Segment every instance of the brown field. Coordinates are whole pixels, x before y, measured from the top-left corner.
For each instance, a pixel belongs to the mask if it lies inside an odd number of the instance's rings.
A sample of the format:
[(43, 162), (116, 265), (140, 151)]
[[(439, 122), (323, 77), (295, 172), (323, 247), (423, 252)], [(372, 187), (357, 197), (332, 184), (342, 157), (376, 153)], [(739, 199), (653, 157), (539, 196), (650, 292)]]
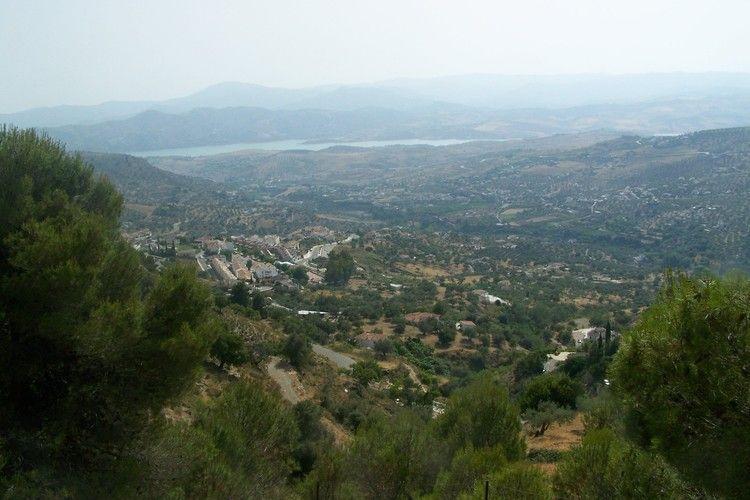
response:
[(371, 333), (375, 330), (379, 328), (385, 335), (389, 336), (393, 335), (393, 325), (382, 318), (376, 322), (372, 324), (366, 322), (363, 326), (363, 333)]
[(480, 275), (470, 275), (463, 278), (462, 283), (466, 285), (475, 285), (481, 280), (482, 276)]
[[(527, 436), (527, 446), (530, 451), (533, 450), (545, 449), (563, 452), (569, 450), (574, 446), (580, 443), (584, 430), (581, 414), (579, 412), (571, 422), (554, 425), (547, 430), (544, 435), (539, 437)], [(556, 463), (534, 463), (533, 465), (537, 467), (550, 476), (554, 475), (556, 468)]]
[(356, 290), (367, 287), (368, 283), (367, 280), (355, 278), (353, 278), (348, 281), (347, 286), (349, 289)]
[(419, 276), (427, 278), (437, 278), (450, 276), (452, 274), (450, 271), (440, 267), (422, 264), (412, 263), (399, 263), (394, 266), (400, 270), (416, 276)]
[(565, 423), (553, 425), (546, 431), (544, 435), (537, 437), (527, 436), (527, 444), (529, 450), (544, 449), (549, 449), (559, 451), (566, 451), (580, 443), (584, 430), (582, 416), (579, 412), (572, 421)]

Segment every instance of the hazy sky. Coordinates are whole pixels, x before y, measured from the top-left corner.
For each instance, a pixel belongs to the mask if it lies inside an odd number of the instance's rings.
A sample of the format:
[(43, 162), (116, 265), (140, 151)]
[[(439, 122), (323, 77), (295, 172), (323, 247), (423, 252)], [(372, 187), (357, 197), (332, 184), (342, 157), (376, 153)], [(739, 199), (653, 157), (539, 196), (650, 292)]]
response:
[(453, 1), (381, 0), (366, 1), (280, 0), (210, 1), (0, 0), (0, 113), (44, 105), (96, 103), (107, 100), (159, 99), (180, 96), (220, 81), (240, 81), (291, 87), (330, 83), (354, 83), (401, 77), (417, 77), (470, 73), (542, 74), (559, 73), (622, 73), (668, 71), (750, 71), (750, 0), (457, 0)]

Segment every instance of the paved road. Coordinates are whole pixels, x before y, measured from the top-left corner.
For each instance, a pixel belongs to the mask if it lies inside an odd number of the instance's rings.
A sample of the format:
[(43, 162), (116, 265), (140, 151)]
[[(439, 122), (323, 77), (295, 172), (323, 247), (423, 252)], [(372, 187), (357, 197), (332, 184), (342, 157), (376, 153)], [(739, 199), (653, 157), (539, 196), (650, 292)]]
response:
[(313, 344), (312, 348), (315, 353), (328, 359), (340, 368), (349, 369), (352, 365), (356, 363), (356, 360), (318, 344)]
[(279, 385), (282, 397), (293, 404), (300, 402), (300, 397), (294, 389), (291, 378), (288, 372), (278, 367), (278, 363), (280, 362), (280, 358), (276, 357), (272, 357), (270, 362), (266, 367), (269, 376)]

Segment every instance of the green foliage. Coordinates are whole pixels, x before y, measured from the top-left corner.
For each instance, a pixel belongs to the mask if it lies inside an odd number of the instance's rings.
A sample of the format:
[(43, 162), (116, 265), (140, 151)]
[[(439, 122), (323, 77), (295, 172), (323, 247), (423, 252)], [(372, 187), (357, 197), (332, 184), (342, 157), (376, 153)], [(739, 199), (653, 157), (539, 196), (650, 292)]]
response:
[(370, 382), (379, 380), (383, 375), (383, 371), (375, 361), (371, 360), (364, 361), (359, 361), (352, 366), (352, 376), (361, 384), (366, 386)]
[(329, 446), (322, 449), (316, 458), (315, 467), (300, 485), (300, 490), (304, 498), (319, 500), (356, 499), (361, 496), (355, 484), (349, 480), (348, 474), (351, 470), (347, 461), (348, 454), (334, 446)]
[(309, 339), (298, 333), (293, 333), (288, 336), (283, 346), (283, 353), (289, 360), (292, 365), (299, 369), (307, 365), (311, 358), (311, 345)]
[(642, 315), (632, 331), (625, 335), (612, 367), (613, 381), (627, 411), (631, 426), (645, 442), (664, 452), (686, 475), (712, 490), (732, 496), (750, 488), (750, 408), (748, 401), (750, 390), (750, 375), (747, 370), (750, 359), (750, 282), (744, 279), (693, 279), (667, 276), (667, 283), (655, 304)]
[(524, 456), (525, 444), (521, 436), (521, 426), (517, 408), (511, 402), (507, 390), (503, 384), (488, 375), (484, 375), (463, 389), (454, 392), (447, 403), (445, 412), (435, 422), (442, 436), (448, 440), (455, 450), (470, 445), (476, 448), (498, 446), (502, 447), (508, 460), (516, 460)]
[(435, 498), (447, 500), (457, 498), (461, 493), (471, 490), (476, 481), (490, 473), (506, 466), (507, 462), (503, 448), (499, 446), (479, 449), (470, 446), (456, 452), (452, 460), (450, 468), (441, 472), (436, 481), (433, 493)]
[(348, 251), (344, 250), (332, 252), (329, 256), (324, 279), (327, 283), (335, 285), (345, 285), (353, 273), (355, 269), (354, 259)]
[(263, 311), (265, 307), (265, 300), (262, 294), (256, 292), (252, 294), (251, 301), (251, 306), (254, 310), (259, 311)]
[(208, 291), (197, 282), (191, 269), (170, 267), (154, 282), (146, 274), (135, 251), (120, 238), (117, 229), (122, 198), (106, 180), (95, 178), (79, 158), (67, 155), (62, 148), (32, 132), (3, 129), (0, 133), (0, 309), (5, 316), (0, 329), (0, 434), (5, 438), (8, 460), (3, 473), (28, 477), (49, 477), (54, 488), (75, 475), (53, 471), (89, 471), (93, 463), (102, 471), (127, 454), (128, 448), (162, 407), (193, 383), (215, 335)]
[(454, 340), (456, 336), (456, 332), (450, 325), (440, 324), (437, 330), (438, 342), (440, 346), (445, 347), (449, 346)]
[(574, 416), (575, 412), (571, 409), (558, 406), (555, 402), (548, 401), (542, 401), (534, 408), (529, 408), (524, 411), (522, 417), (532, 426), (536, 428), (534, 435), (539, 436), (544, 434), (551, 424), (556, 423), (569, 422)]
[(239, 281), (233, 285), (231, 289), (230, 295), (232, 303), (238, 304), (244, 307), (250, 306), (250, 298), (248, 288), (246, 284), (241, 281)]
[(539, 351), (533, 351), (521, 357), (517, 362), (514, 368), (514, 373), (517, 380), (520, 380), (543, 373), (544, 363), (546, 357), (544, 353)]
[(360, 493), (360, 497), (376, 499), (385, 498), (400, 498), (408, 495), (413, 497), (430, 491), (440, 470), (446, 465), (447, 458), (444, 446), (440, 440), (433, 436), (424, 420), (413, 412), (401, 411), (394, 418), (377, 417), (360, 429), (351, 445), (351, 449), (348, 459), (348, 471)]
[(559, 461), (563, 456), (563, 452), (559, 450), (553, 449), (542, 448), (538, 448), (529, 451), (527, 455), (527, 460), (531, 462), (540, 463), (554, 463)]
[(562, 498), (684, 498), (688, 496), (688, 492), (676, 471), (657, 455), (650, 454), (619, 438), (609, 429), (588, 432), (580, 445), (572, 449), (558, 464), (554, 484), (555, 493)]
[(547, 401), (553, 402), (558, 406), (573, 409), (576, 405), (576, 398), (582, 394), (583, 389), (579, 383), (564, 374), (558, 373), (551, 373), (538, 376), (528, 381), (525, 385), (519, 400), (519, 405), (522, 410), (535, 409), (539, 407), (540, 403)]
[(434, 352), (432, 348), (424, 344), (418, 338), (409, 338), (402, 342), (396, 342), (395, 347), (395, 352), (403, 357), (408, 361), (423, 370), (434, 373), (447, 373), (448, 369), (444, 361), (433, 356)]
[(219, 363), (220, 369), (227, 365), (239, 365), (245, 363), (248, 359), (248, 355), (242, 338), (236, 334), (223, 329), (214, 342), (211, 347), (210, 353)]
[[(294, 406), (294, 414), (301, 438), (294, 453), (299, 469), (298, 474), (306, 474), (310, 472), (317, 459), (319, 454), (318, 447), (327, 435), (320, 422), (322, 411), (321, 407), (309, 400), (306, 400), (299, 403)], [(322, 446), (332, 446), (332, 444), (326, 440)]]
[[(507, 499), (552, 500), (553, 494), (547, 476), (539, 468), (523, 463), (514, 463), (490, 475), (487, 479), (489, 483), (489, 498)], [(485, 480), (480, 480), (476, 482), (473, 494), (469, 495), (462, 495), (460, 499), (485, 499)]]
[(150, 497), (207, 498), (254, 498), (279, 495), (288, 476), (294, 468), (293, 453), (298, 435), (298, 430), (294, 415), (276, 396), (272, 396), (256, 385), (238, 382), (229, 386), (215, 402), (201, 411), (193, 425), (179, 423), (167, 425), (145, 453)]
[(622, 426), (622, 411), (620, 403), (609, 391), (604, 391), (594, 398), (584, 398), (579, 403), (579, 407), (583, 412), (582, 418), (586, 431), (601, 429), (610, 429), (619, 430)]
[(388, 339), (380, 339), (375, 342), (374, 346), (374, 350), (379, 357), (384, 358), (388, 355), (394, 352), (394, 346), (392, 341)]
[(289, 277), (299, 284), (303, 286), (307, 284), (309, 279), (305, 268), (300, 266), (296, 266), (291, 268), (288, 272)]

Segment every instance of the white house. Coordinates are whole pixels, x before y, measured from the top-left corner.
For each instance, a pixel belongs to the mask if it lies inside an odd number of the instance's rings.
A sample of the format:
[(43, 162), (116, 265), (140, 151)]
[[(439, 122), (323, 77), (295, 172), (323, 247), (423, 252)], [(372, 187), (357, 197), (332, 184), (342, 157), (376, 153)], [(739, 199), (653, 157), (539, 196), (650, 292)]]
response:
[(268, 279), (273, 279), (279, 275), (279, 271), (274, 265), (267, 263), (259, 261), (253, 261), (250, 269), (255, 277), (259, 280)]
[[(606, 333), (606, 329), (602, 327), (591, 327), (575, 330), (571, 333), (575, 346), (578, 347), (588, 341), (597, 341), (600, 337), (604, 342)], [(612, 330), (611, 335), (612, 340), (620, 334)]]

